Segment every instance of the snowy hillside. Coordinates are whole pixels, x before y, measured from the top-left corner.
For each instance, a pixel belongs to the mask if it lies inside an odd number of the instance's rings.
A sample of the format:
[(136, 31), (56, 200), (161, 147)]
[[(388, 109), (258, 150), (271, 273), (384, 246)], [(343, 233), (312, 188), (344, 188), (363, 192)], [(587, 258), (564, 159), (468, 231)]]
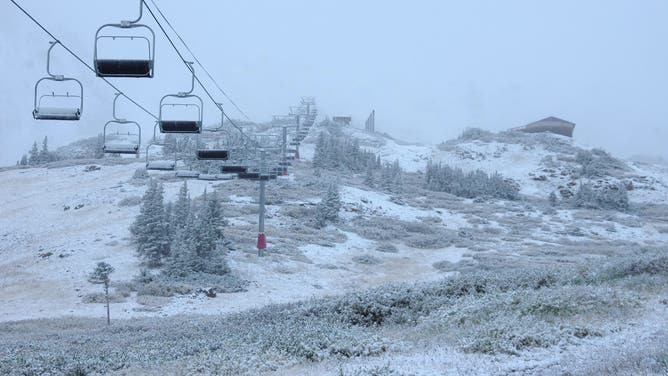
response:
[[(15, 367), (18, 358), (5, 356), (12, 350), (33, 361), (36, 370), (45, 370), (57, 361), (30, 351), (16, 327), (31, 332), (44, 353), (54, 353), (48, 335), (54, 331), (66, 337), (90, 336), (110, 355), (102, 359), (91, 357), (85, 367), (90, 371), (144, 374), (183, 374), (215, 368), (236, 374), (339, 374), (416, 374), (501, 373), (554, 374), (575, 369), (562, 362), (580, 361), (577, 370), (597, 373), (603, 366), (602, 354), (625, 343), (625, 338), (645, 338), (660, 358), (662, 348), (655, 336), (668, 328), (656, 319), (667, 314), (665, 246), (668, 240), (668, 169), (659, 165), (622, 161), (557, 135), (487, 134), (430, 145), (415, 145), (351, 128), (313, 127), (301, 148), (302, 161), (295, 161), (290, 174), (267, 183), (267, 256), (259, 258), (255, 246), (258, 228), (258, 183), (236, 179), (215, 181), (188, 180), (188, 189), (193, 198), (215, 190), (221, 199), (228, 224), (223, 233), (230, 244), (225, 256), (234, 275), (247, 283), (242, 291), (208, 297), (200, 292), (162, 296), (139, 293), (132, 282), (142, 268), (129, 229), (136, 217), (149, 180), (137, 173), (145, 164), (131, 159), (109, 158), (84, 162), (62, 161), (45, 166), (0, 171), (0, 333), (9, 346), (0, 348), (0, 371)], [(311, 167), (319, 131), (359, 140), (360, 147), (378, 154), (384, 162), (398, 161), (404, 170), (401, 187), (389, 190), (367, 184), (364, 173), (348, 171), (317, 171)], [(425, 189), (425, 166), (432, 160), (470, 171), (498, 172), (520, 187), (517, 201), (487, 197), (466, 198)], [(99, 260), (113, 265), (111, 317), (114, 341), (137, 347), (127, 355), (113, 353), (93, 328), (105, 315), (104, 304), (88, 302), (101, 289), (85, 279)], [(575, 208), (571, 199), (583, 179), (600, 188), (621, 183), (629, 189), (629, 210)], [(338, 182), (341, 203), (340, 220), (319, 229), (314, 223), (318, 204), (331, 180)], [(131, 335), (137, 327), (180, 345), (154, 351), (162, 366), (155, 368), (142, 357), (152, 345)], [(171, 172), (149, 172), (164, 185), (166, 201), (174, 201), (183, 182)], [(171, 326), (199, 333), (207, 326), (218, 339), (203, 334), (198, 342), (172, 337)], [(583, 163), (600, 163), (603, 168), (585, 176)], [(253, 327), (252, 322), (266, 323), (266, 331)], [(578, 357), (582, 349), (592, 352), (588, 359)], [(559, 195), (553, 204), (547, 199), (551, 191)], [(236, 348), (221, 354), (216, 348)], [(247, 347), (256, 341), (266, 347)], [(66, 364), (72, 355), (62, 355)]]
[[(496, 133), (483, 132), (476, 137), (455, 139), (436, 145), (426, 145), (405, 143), (382, 134), (367, 132), (356, 128), (340, 127), (340, 131), (347, 136), (360, 140), (360, 145), (365, 149), (375, 152), (384, 160), (398, 160), (400, 165), (408, 172), (424, 171), (427, 162), (431, 160), (470, 171), (479, 169), (489, 173), (499, 172), (504, 176), (515, 180), (521, 188), (521, 194), (544, 199), (553, 191), (567, 195), (573, 195), (575, 186), (582, 180), (577, 173), (581, 166), (575, 160), (578, 152), (596, 149), (590, 146), (582, 145), (570, 138), (553, 134), (526, 134), (514, 132)], [(594, 179), (600, 185), (622, 182), (630, 183), (633, 188), (629, 193), (632, 200), (638, 202), (654, 202), (668, 199), (668, 171), (664, 164), (658, 163), (627, 161), (619, 161), (625, 167), (612, 175)], [(302, 156), (306, 159), (312, 159), (317, 132), (305, 141), (311, 142), (304, 146)]]

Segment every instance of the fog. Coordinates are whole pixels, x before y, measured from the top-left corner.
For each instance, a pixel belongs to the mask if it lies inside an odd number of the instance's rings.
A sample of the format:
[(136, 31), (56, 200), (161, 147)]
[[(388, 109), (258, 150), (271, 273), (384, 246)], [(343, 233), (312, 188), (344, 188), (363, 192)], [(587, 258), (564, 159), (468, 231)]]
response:
[[(530, 0), (492, 1), (301, 1), (195, 1), (157, 0), (158, 5), (231, 98), (255, 121), (268, 121), (272, 114), (283, 114), (304, 95), (315, 96), (322, 116), (352, 115), (354, 126), (361, 127), (370, 111), (376, 109), (376, 129), (407, 141), (435, 143), (456, 136), (467, 126), (500, 131), (553, 115), (576, 123), (575, 138), (578, 142), (607, 149), (616, 155), (651, 154), (668, 158), (667, 98), (668, 82), (668, 22), (668, 2), (656, 0), (637, 2), (616, 0), (539, 2)], [(54, 48), (53, 71), (82, 79), (85, 86), (85, 101), (82, 121), (75, 123), (37, 121), (32, 119), (33, 85), (44, 74), (49, 37), (8, 1), (0, 3), (1, 140), (0, 165), (13, 164), (36, 141), (48, 134), (52, 147), (101, 132), (104, 122), (110, 119), (114, 91), (63, 50)], [(94, 33), (101, 24), (136, 18), (138, 1), (122, 0), (113, 2), (17, 0), (25, 9), (88, 63), (92, 64)], [(121, 89), (156, 114), (161, 95), (186, 90), (190, 82), (187, 71), (147, 11), (141, 21), (154, 28), (157, 36), (155, 79), (112, 79)], [(121, 110), (124, 116), (142, 123), (146, 133), (152, 129), (153, 118), (124, 102)], [(234, 118), (244, 118), (207, 80), (203, 80)], [(206, 98), (205, 123), (217, 122), (219, 114)]]

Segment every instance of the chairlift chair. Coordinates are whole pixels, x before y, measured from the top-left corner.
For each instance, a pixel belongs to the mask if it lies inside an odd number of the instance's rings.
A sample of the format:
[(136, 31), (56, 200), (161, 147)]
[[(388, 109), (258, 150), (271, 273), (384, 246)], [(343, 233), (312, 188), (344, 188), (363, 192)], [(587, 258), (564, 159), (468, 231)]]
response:
[(179, 166), (178, 163), (175, 169), (175, 177), (179, 178), (192, 179), (197, 179), (201, 172), (196, 169), (193, 169), (192, 166), (188, 164), (185, 158), (177, 158), (177, 163), (180, 159), (185, 166)]
[[(191, 87), (189, 91), (185, 92), (180, 92), (176, 94), (168, 94), (162, 97), (160, 101), (159, 114), (159, 122), (161, 133), (175, 133), (198, 134), (202, 132), (203, 110), (203, 102), (200, 96), (192, 94), (194, 90), (195, 73), (191, 62), (187, 62), (192, 74)], [(182, 113), (177, 116), (168, 116), (165, 110), (169, 108), (183, 107), (187, 110), (191, 105), (196, 111), (198, 116), (184, 116)], [(173, 102), (168, 102), (175, 97), (179, 101)], [(191, 103), (182, 101), (192, 99)]]
[[(229, 159), (229, 148), (223, 146), (218, 142), (211, 148), (207, 148), (203, 140), (204, 136), (201, 132), (197, 137), (197, 148), (196, 155), (199, 160), (220, 160), (224, 161)], [(204, 131), (206, 133), (211, 134), (215, 134), (222, 129), (223, 122), (221, 120), (221, 126), (218, 128)], [(221, 112), (221, 118), (224, 119), (224, 113), (222, 110), (222, 105), (217, 104)], [(220, 141), (219, 137), (216, 141)]]
[[(48, 77), (44, 77), (38, 80), (34, 89), (34, 97), (33, 118), (39, 120), (79, 120), (83, 109), (83, 86), (80, 81), (74, 78), (67, 78), (62, 75), (55, 75), (50, 72), (50, 58), (51, 52), (55, 45), (60, 43), (57, 41), (52, 41), (47, 53), (47, 71)], [(77, 92), (73, 93), (65, 90), (65, 94), (51, 90), (50, 93), (44, 91), (43, 87), (47, 82), (51, 82), (61, 87), (66, 81), (71, 81), (76, 83), (78, 87)]]
[[(104, 126), (103, 131), (103, 150), (105, 153), (128, 154), (132, 154), (139, 155), (139, 148), (141, 144), (141, 128), (139, 124), (133, 121), (129, 121), (125, 119), (121, 119), (116, 116), (116, 105), (118, 97), (122, 94), (116, 93), (113, 103), (113, 120), (108, 121)], [(110, 131), (110, 128), (115, 128), (125, 128), (122, 134), (118, 129), (115, 134)], [(136, 127), (138, 133), (132, 133), (127, 130), (128, 126)]]
[(163, 143), (157, 142), (157, 132), (156, 132), (158, 124), (154, 125), (154, 133), (153, 140), (147, 145), (146, 150), (146, 170), (167, 171), (173, 171), (176, 167), (177, 157), (176, 146), (174, 153), (174, 160), (150, 160), (150, 151), (152, 146), (161, 146), (163, 147), (167, 144)]
[(235, 165), (224, 165), (222, 166), (221, 167), (221, 172), (226, 173), (243, 173), (247, 172), (248, 168), (247, 166)]
[(176, 170), (175, 175), (175, 176), (179, 178), (196, 179), (198, 178), (200, 174), (198, 171), (190, 170)]
[[(152, 78), (154, 71), (155, 49), (155, 33), (149, 26), (138, 23), (142, 17), (143, 7), (143, 1), (139, 0), (139, 17), (131, 21), (122, 21), (117, 24), (105, 24), (99, 27), (95, 35), (94, 58), (94, 65), (97, 77), (121, 77)], [(129, 41), (135, 45), (146, 44), (146, 52), (139, 56), (134, 56), (131, 58), (114, 58), (100, 57), (100, 41), (110, 41), (116, 46), (119, 40)], [(149, 33), (146, 35), (126, 35), (118, 31), (121, 30), (132, 30), (136, 30), (143, 29)], [(109, 34), (103, 34), (106, 30), (109, 30)], [(126, 43), (125, 49), (126, 51), (128, 46)]]

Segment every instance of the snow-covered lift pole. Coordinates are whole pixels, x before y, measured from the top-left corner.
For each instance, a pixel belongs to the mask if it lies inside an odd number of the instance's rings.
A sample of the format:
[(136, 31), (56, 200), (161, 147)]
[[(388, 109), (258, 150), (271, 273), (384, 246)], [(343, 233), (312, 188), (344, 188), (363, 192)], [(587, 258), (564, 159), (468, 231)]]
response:
[(265, 197), (266, 179), (262, 178), (265, 172), (265, 161), (266, 151), (261, 149), (260, 170), (259, 187), (260, 191), (259, 198), (259, 230), (257, 243), (258, 255), (261, 258), (264, 254), (264, 250), (267, 248), (264, 222), (265, 218)]

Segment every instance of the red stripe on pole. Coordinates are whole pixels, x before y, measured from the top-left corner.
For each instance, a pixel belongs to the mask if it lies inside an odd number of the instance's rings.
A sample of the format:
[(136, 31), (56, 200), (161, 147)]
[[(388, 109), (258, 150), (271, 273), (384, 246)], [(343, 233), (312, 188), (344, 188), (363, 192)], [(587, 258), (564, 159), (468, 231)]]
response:
[(257, 247), (259, 250), (263, 250), (266, 249), (266, 236), (264, 233), (260, 233), (259, 235), (258, 233)]

